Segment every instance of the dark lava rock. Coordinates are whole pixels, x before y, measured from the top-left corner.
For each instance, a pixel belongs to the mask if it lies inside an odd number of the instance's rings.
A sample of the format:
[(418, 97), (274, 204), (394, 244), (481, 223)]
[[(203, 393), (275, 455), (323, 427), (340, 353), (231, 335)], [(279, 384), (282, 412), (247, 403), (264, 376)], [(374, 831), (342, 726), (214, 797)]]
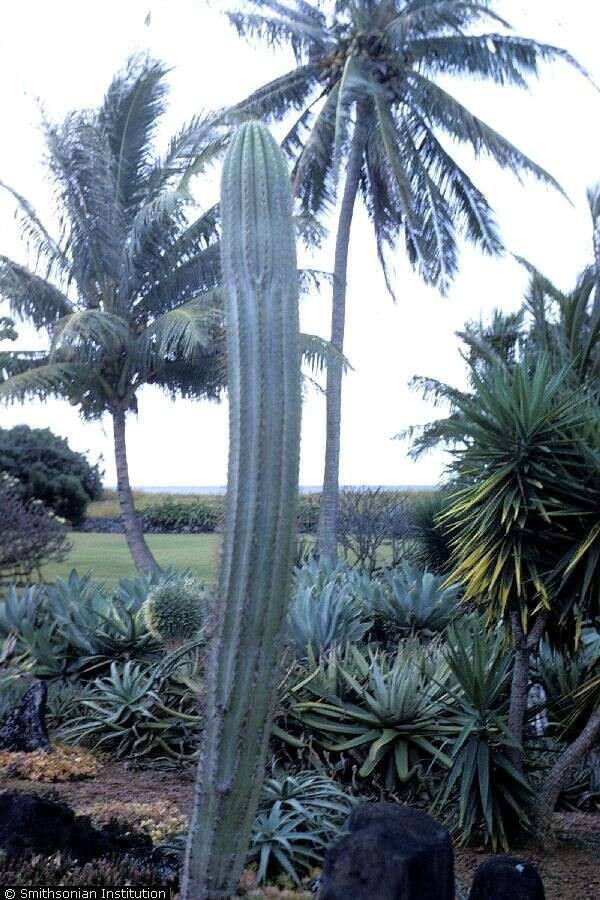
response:
[(9, 715), (4, 724), (0, 729), (0, 750), (16, 752), (30, 752), (41, 750), (51, 752), (51, 746), (45, 724), (45, 715), (47, 692), (46, 682), (38, 681), (26, 691), (19, 703)]
[(452, 845), (448, 832), (426, 813), (396, 803), (365, 803), (354, 809), (349, 821), (349, 834), (339, 844), (328, 851), (324, 864), (320, 896), (321, 900), (422, 900), (454, 900), (454, 869)]
[(530, 862), (506, 855), (502, 855), (490, 858), (477, 868), (468, 900), (545, 900), (545, 894), (543, 884), (537, 868)]
[(66, 803), (20, 792), (7, 792), (0, 795), (0, 846), (7, 856), (26, 856), (32, 854), (47, 856), (59, 852), (66, 854), (79, 862), (85, 862), (112, 854), (120, 855), (151, 856), (153, 843), (147, 835), (125, 833), (112, 826), (101, 829), (94, 828), (88, 817), (76, 815)]

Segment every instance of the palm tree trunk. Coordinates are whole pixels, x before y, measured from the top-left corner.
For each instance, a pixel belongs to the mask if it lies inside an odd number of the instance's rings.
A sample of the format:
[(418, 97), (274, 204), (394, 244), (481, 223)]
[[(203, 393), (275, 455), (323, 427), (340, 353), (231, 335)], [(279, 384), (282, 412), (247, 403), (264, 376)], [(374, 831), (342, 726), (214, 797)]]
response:
[(139, 571), (147, 574), (157, 572), (160, 568), (145, 541), (141, 522), (136, 513), (129, 477), (125, 435), (126, 425), (125, 409), (116, 406), (112, 411), (115, 459), (117, 478), (117, 493), (120, 510), (128, 546), (135, 564)]
[(523, 743), (529, 681), (530, 656), (537, 646), (545, 627), (547, 617), (545, 613), (540, 613), (528, 634), (524, 633), (519, 612), (512, 612), (510, 617), (511, 621), (511, 627), (515, 651), (511, 684), (508, 725), (511, 733), (518, 743), (517, 747), (511, 749), (510, 758), (513, 765), (521, 774), (524, 769), (524, 758)]
[(600, 735), (600, 704), (592, 713), (585, 727), (580, 734), (559, 756), (546, 779), (542, 787), (537, 809), (537, 818), (539, 833), (545, 842), (550, 842), (552, 838), (552, 816), (561, 790), (571, 769), (579, 763), (592, 748)]
[(339, 472), (343, 362), (342, 357), (344, 341), (348, 252), (355, 202), (360, 184), (366, 129), (360, 104), (357, 108), (355, 127), (348, 161), (346, 179), (338, 224), (333, 279), (331, 331), (331, 344), (337, 352), (334, 358), (329, 359), (327, 370), (326, 389), (326, 445), (324, 475), (317, 535), (317, 553), (336, 560), (338, 552), (337, 530), (339, 498)]

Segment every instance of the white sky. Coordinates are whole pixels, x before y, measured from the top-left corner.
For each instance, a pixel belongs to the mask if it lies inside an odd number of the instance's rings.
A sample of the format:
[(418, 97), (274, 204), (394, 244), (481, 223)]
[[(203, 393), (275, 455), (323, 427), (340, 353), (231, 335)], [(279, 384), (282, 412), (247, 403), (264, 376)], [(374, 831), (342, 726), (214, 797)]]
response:
[[(0, 142), (0, 178), (27, 196), (45, 220), (52, 223), (52, 209), (41, 163), (43, 147), (38, 127), (38, 97), (51, 118), (60, 118), (70, 109), (98, 104), (112, 76), (132, 51), (145, 50), (173, 66), (167, 134), (202, 108), (232, 103), (291, 66), (291, 56), (240, 41), (221, 14), (227, 4), (200, 0), (18, 0), (0, 0), (0, 77), (3, 127)], [(433, 484), (442, 472), (443, 454), (433, 454), (416, 464), (407, 458), (405, 445), (391, 439), (396, 432), (437, 414), (406, 386), (412, 374), (425, 374), (461, 385), (464, 375), (454, 331), (496, 307), (517, 309), (527, 278), (511, 257), (493, 261), (468, 248), (463, 252), (461, 271), (448, 298), (422, 286), (399, 250), (396, 265), (397, 306), (385, 291), (368, 222), (361, 208), (355, 221), (350, 261), (346, 352), (355, 370), (345, 380), (341, 480), (345, 484)], [(585, 190), (600, 179), (600, 94), (564, 64), (549, 66), (529, 93), (455, 81), (451, 89), (465, 103), (557, 177), (573, 203), (529, 180), (524, 185), (486, 162), (463, 159), (495, 207), (507, 247), (530, 260), (567, 289), (592, 252)], [(139, 417), (130, 417), (128, 442), (133, 485), (220, 485), (226, 483), (227, 405), (170, 401), (152, 388), (141, 392)], [(517, 32), (566, 47), (600, 83), (597, 37), (600, 29), (600, 8), (594, 0), (499, 0), (497, 10), (515, 25)], [(73, 448), (103, 456), (107, 485), (115, 482), (108, 423), (87, 425), (65, 402), (0, 408), (0, 423), (4, 428), (23, 422), (67, 436)], [(312, 390), (304, 406), (301, 484), (321, 484), (324, 447), (324, 399)], [(302, 301), (302, 329), (327, 336), (330, 305), (328, 290)], [(0, 195), (0, 252), (24, 260), (14, 217), (14, 203)], [(19, 348), (44, 346), (44, 340), (22, 326)], [(332, 248), (328, 243), (310, 264), (326, 269), (331, 268)], [(205, 203), (215, 200), (215, 179), (201, 191)]]

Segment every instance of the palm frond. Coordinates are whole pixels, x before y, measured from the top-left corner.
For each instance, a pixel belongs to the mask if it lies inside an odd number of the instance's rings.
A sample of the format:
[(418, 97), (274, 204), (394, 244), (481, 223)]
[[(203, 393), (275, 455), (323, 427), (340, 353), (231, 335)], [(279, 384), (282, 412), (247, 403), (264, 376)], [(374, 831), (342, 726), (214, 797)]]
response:
[(37, 262), (45, 261), (45, 277), (48, 278), (55, 275), (63, 279), (68, 283), (72, 276), (71, 262), (67, 255), (43, 224), (29, 201), (10, 186), (0, 180), (0, 188), (6, 191), (17, 201), (21, 216), (22, 231), (28, 244), (33, 246), (36, 252)]
[(347, 358), (336, 348), (328, 341), (317, 335), (305, 333), (301, 333), (300, 338), (300, 346), (302, 358), (314, 374), (318, 374), (327, 368), (328, 364), (333, 360), (339, 361), (345, 372), (353, 368)]
[(165, 313), (154, 320), (138, 338), (136, 348), (136, 357), (145, 369), (150, 369), (156, 359), (163, 360), (190, 360), (212, 349), (215, 342), (215, 332), (219, 332), (222, 340), (223, 316), (223, 302), (220, 289), (216, 289)]
[(0, 384), (0, 403), (6, 403), (23, 402), (29, 399), (40, 399), (44, 400), (53, 397), (67, 399), (80, 394), (84, 387), (94, 381), (94, 374), (88, 367), (67, 363), (49, 363), (44, 365), (35, 366), (15, 374), (7, 380)]
[(168, 70), (163, 64), (139, 55), (130, 58), (124, 71), (117, 74), (110, 84), (103, 103), (98, 112), (97, 119), (101, 131), (107, 138), (114, 167), (114, 185), (117, 202), (126, 210), (135, 211), (146, 195), (153, 143), (158, 122), (165, 110), (166, 87), (165, 78)]
[(234, 124), (253, 118), (260, 118), (275, 121), (281, 120), (288, 114), (290, 109), (299, 110), (311, 97), (318, 84), (318, 66), (314, 64), (306, 64), (286, 74), (275, 79), (251, 94), (243, 101), (235, 105), (229, 110), (227, 118)]
[(22, 320), (28, 320), (37, 328), (51, 328), (59, 319), (73, 312), (73, 305), (67, 296), (50, 282), (30, 271), (25, 267), (4, 256), (0, 256), (0, 295), (7, 303), (13, 315)]
[(411, 52), (426, 65), (429, 73), (436, 74), (466, 75), (492, 80), (502, 85), (513, 84), (521, 88), (527, 87), (529, 77), (538, 75), (539, 63), (561, 59), (576, 69), (586, 77), (590, 76), (566, 50), (513, 35), (491, 34), (471, 36), (463, 34), (452, 35), (432, 36), (411, 41)]
[(557, 181), (545, 170), (530, 159), (511, 143), (461, 104), (450, 94), (432, 81), (413, 70), (407, 76), (412, 101), (424, 120), (438, 126), (460, 142), (469, 144), (477, 155), (484, 153), (490, 156), (503, 168), (510, 168), (519, 179), (521, 172), (528, 174), (564, 193)]
[(83, 363), (92, 362), (99, 350), (108, 356), (117, 356), (126, 350), (131, 340), (131, 334), (127, 320), (117, 315), (94, 309), (84, 309), (75, 311), (57, 322), (54, 327), (49, 356), (51, 362), (66, 361)]

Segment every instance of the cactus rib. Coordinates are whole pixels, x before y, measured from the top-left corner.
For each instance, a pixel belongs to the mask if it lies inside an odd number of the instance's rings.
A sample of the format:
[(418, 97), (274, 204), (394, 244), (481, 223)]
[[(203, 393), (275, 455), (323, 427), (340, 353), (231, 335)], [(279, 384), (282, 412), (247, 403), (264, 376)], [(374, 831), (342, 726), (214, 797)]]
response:
[(283, 625), (287, 608), (294, 541), (301, 414), (297, 266), (292, 218), (289, 174), (281, 151), (266, 128), (254, 122), (241, 127), (232, 141), (224, 163), (221, 196), (222, 224), (222, 264), (226, 301), (230, 435), (228, 486), (223, 553), (219, 588), (218, 619), (210, 669), (209, 703), (203, 747), (199, 764), (196, 799), (188, 843), (183, 890), (185, 900), (209, 900), (234, 894), (245, 858), (264, 773), (276, 683), (281, 657)]

